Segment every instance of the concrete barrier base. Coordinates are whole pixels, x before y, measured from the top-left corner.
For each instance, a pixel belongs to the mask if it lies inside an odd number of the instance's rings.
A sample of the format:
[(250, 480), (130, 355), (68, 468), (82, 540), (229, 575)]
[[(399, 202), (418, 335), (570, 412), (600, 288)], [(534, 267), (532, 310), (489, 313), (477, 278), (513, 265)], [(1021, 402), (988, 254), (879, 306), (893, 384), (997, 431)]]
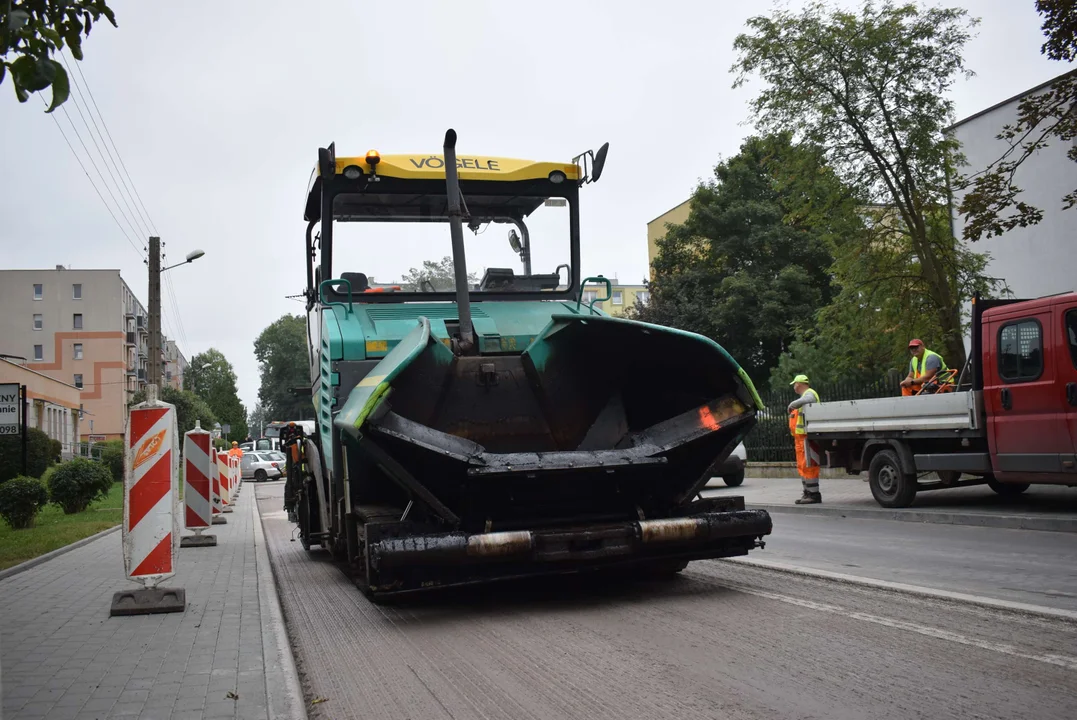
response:
[(144, 588), (126, 591), (119, 591), (114, 594), (109, 616), (123, 616), (183, 612), (186, 605), (184, 588)]
[(180, 548), (197, 547), (213, 547), (217, 545), (217, 539), (215, 535), (200, 535), (184, 536), (180, 538)]
[(227, 524), (227, 519), (219, 515), (213, 517), (211, 521), (213, 525), (222, 525)]

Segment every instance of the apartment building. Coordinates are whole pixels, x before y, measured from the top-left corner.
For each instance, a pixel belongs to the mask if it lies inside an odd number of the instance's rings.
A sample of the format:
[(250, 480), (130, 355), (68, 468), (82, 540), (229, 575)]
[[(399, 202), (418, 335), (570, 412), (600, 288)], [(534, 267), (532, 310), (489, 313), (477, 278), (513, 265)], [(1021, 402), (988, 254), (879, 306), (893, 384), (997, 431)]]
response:
[[(79, 430), (84, 440), (118, 439), (123, 437), (126, 407), (133, 395), (145, 386), (148, 374), (148, 312), (117, 270), (76, 270), (58, 266), (53, 270), (0, 270), (0, 353), (25, 358), (26, 367), (79, 389), (83, 415)], [(176, 347), (177, 364), (182, 356)], [(166, 341), (162, 339), (162, 361)]]
[(652, 264), (658, 252), (657, 243), (667, 234), (667, 225), (679, 225), (684, 223), (688, 220), (691, 209), (691, 197), (655, 218), (647, 223), (648, 265), (649, 277), (653, 280), (653, 271)]
[(167, 340), (163, 343), (164, 359), (162, 381), (164, 385), (170, 386), (177, 390), (183, 390), (183, 379), (188, 363), (174, 340)]
[[(1053, 139), (1049, 145), (1027, 158), (1014, 174), (1013, 183), (1024, 191), (1016, 198), (1042, 210), (1043, 218), (1039, 224), (1015, 228), (1000, 236), (985, 238), (969, 246), (972, 251), (991, 254), (985, 274), (1005, 279), (1016, 298), (1028, 298), (1077, 290), (1073, 269), (1074, 246), (1073, 225), (1077, 217), (1077, 209), (1064, 209), (1063, 196), (1077, 186), (1077, 164), (1068, 156), (1075, 143)], [(1011, 150), (1008, 142), (998, 138), (1004, 127), (1017, 122), (1019, 106), (1025, 98), (1045, 92), (1053, 83), (1077, 72), (1071, 71), (958, 121), (947, 130), (960, 143), (966, 164), (957, 169), (960, 174), (974, 175), (982, 172)], [(966, 220), (957, 210), (964, 196), (964, 190), (956, 190), (951, 203), (951, 215), (954, 234), (961, 238)]]
[(594, 308), (602, 310), (613, 317), (623, 317), (626, 311), (635, 305), (637, 298), (645, 305), (649, 300), (649, 292), (644, 284), (633, 285), (629, 284), (621, 284), (616, 277), (610, 278), (612, 290), (609, 300), (599, 302), (597, 298), (606, 296), (606, 290), (604, 286), (596, 284), (592, 284), (585, 287), (583, 295), (583, 304), (590, 305), (594, 300)]

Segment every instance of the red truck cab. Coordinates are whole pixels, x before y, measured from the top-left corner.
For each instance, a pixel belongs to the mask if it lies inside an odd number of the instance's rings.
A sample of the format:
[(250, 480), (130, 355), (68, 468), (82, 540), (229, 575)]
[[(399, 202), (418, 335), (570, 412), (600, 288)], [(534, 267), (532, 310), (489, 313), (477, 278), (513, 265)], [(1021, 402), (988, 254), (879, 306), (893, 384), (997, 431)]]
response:
[(1009, 484), (1038, 483), (1077, 484), (1077, 293), (1072, 292), (1033, 300), (1013, 301), (985, 301), (974, 315), (973, 351), (981, 347), (983, 392), (988, 445), (996, 481)]

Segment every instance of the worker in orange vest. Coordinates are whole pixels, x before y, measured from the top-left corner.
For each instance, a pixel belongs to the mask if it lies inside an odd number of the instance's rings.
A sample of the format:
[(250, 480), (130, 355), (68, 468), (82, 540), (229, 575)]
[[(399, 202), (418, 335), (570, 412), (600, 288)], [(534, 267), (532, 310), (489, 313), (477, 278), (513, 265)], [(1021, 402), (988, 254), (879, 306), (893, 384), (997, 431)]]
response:
[(235, 456), (241, 459), (243, 455), (243, 451), (239, 446), (238, 442), (232, 440), (231, 448), (228, 452), (229, 455)]
[(808, 376), (799, 373), (790, 384), (799, 397), (788, 405), (789, 419), (789, 429), (794, 439), (798, 471), (802, 480), (803, 495), (795, 504), (814, 504), (821, 503), (821, 495), (819, 486), (820, 454), (817, 447), (807, 439), (806, 422), (801, 408), (809, 404), (821, 402), (817, 392), (810, 386)]

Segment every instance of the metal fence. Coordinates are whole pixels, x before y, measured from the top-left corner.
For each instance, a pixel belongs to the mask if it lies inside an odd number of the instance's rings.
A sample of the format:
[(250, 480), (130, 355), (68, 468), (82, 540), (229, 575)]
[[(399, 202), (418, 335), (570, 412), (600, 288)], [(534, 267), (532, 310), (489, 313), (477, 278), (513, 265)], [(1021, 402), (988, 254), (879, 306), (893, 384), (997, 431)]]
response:
[[(795, 462), (795, 451), (793, 439), (789, 431), (787, 405), (797, 397), (791, 387), (777, 392), (760, 393), (766, 407), (759, 413), (759, 421), (744, 440), (749, 462)], [(842, 382), (813, 385), (820, 398), (821, 402), (892, 397), (901, 394), (900, 382), (902, 377), (892, 375), (875, 382)]]

